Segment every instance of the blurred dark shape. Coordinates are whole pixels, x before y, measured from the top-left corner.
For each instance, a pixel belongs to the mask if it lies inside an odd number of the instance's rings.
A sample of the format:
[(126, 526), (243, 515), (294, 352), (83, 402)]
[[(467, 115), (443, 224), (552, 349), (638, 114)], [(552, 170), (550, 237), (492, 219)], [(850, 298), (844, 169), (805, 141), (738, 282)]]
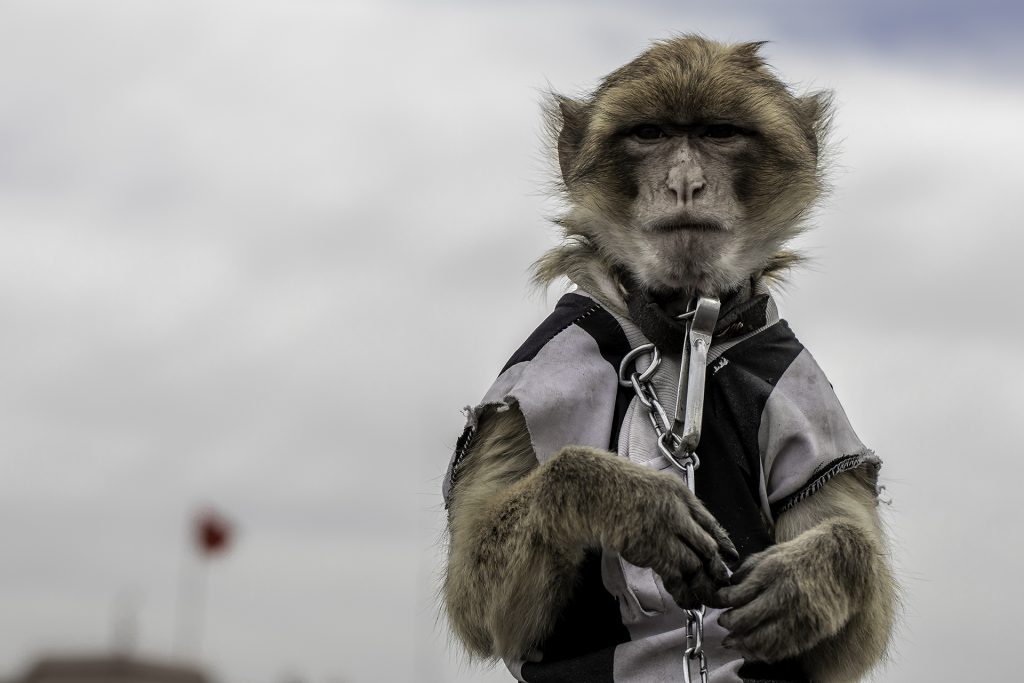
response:
[(118, 656), (84, 656), (80, 657), (56, 657), (40, 660), (20, 679), (15, 679), (12, 683), (211, 683), (211, 679), (198, 669), (180, 664), (159, 663)]
[(219, 513), (209, 508), (201, 511), (197, 514), (195, 521), (195, 536), (201, 556), (212, 556), (225, 552), (231, 540), (233, 533), (233, 524)]

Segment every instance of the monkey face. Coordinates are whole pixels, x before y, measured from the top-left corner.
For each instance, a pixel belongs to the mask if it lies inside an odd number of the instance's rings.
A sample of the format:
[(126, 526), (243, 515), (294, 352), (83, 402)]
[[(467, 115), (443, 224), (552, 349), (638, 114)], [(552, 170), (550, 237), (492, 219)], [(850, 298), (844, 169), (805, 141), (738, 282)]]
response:
[(738, 196), (734, 170), (742, 165), (754, 142), (750, 131), (730, 123), (679, 122), (662, 120), (658, 123), (641, 123), (626, 130), (612, 143), (621, 147), (632, 181), (628, 194), (616, 198), (624, 210), (618, 220), (605, 221), (603, 239), (640, 280), (658, 288), (714, 293), (741, 279), (756, 266), (745, 249), (745, 206)]
[(572, 208), (566, 223), (598, 247), (607, 259), (628, 268), (642, 282), (656, 288), (715, 294), (727, 291), (764, 267), (799, 230), (801, 220), (821, 189), (818, 149), (828, 111), (825, 97), (795, 98), (756, 55), (759, 44), (725, 46), (698, 38), (681, 38), (661, 43), (606, 78), (588, 102), (557, 99), (561, 123), (558, 132), (559, 163)]

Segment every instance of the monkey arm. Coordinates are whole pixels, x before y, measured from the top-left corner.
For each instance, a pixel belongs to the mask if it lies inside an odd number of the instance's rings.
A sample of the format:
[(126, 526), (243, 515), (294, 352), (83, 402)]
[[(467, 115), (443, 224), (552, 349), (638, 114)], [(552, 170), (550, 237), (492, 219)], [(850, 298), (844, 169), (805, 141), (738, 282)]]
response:
[[(780, 516), (777, 527), (778, 541), (800, 538), (803, 534), (829, 532), (838, 540), (835, 548), (838, 552), (832, 559), (839, 585), (845, 584), (850, 593), (849, 617), (833, 636), (829, 636), (802, 656), (813, 679), (827, 682), (857, 680), (880, 661), (887, 650), (894, 622), (897, 600), (897, 588), (889, 562), (885, 536), (881, 523), (874, 483), (867, 480), (860, 469), (840, 475), (822, 490)], [(846, 538), (848, 546), (839, 545)]]
[(460, 466), (449, 512), (450, 543), (448, 564), (443, 591), (450, 624), (471, 653), (485, 657), (536, 658), (537, 647), (548, 634), (570, 597), (577, 572), (588, 548), (603, 547), (619, 553), (632, 563), (653, 568), (679, 603), (689, 607), (713, 601), (717, 589), (728, 581), (720, 553), (735, 557), (735, 550), (720, 526), (678, 478), (654, 472), (597, 449), (574, 446), (565, 447), (539, 466), (522, 415), (515, 408), (502, 412), (490, 412), (483, 417), (473, 445)]
[(734, 585), (719, 594), (732, 608), (718, 620), (732, 632), (724, 643), (755, 659), (773, 661), (799, 655), (813, 681), (857, 681), (883, 657), (889, 641), (895, 613), (896, 587), (889, 564), (873, 486), (862, 469), (837, 475), (825, 487), (778, 517), (775, 533), (778, 544), (748, 559), (733, 578)]
[(449, 623), (471, 654), (487, 657), (505, 653), (520, 657), (545, 636), (553, 624), (553, 616), (566, 602), (574, 571), (582, 559), (582, 549), (577, 556), (551, 545), (538, 534), (533, 544), (525, 515), (536, 496), (538, 465), (522, 415), (516, 410), (484, 415), (472, 446), (461, 465), (458, 482), (454, 484), (449, 515), (450, 547), (443, 591)]

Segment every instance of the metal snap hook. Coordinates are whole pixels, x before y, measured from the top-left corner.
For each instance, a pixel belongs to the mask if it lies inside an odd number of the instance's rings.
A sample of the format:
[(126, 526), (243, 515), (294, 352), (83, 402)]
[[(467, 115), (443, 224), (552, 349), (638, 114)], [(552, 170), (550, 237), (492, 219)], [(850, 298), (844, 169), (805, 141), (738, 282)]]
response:
[(660, 353), (654, 344), (644, 344), (633, 349), (625, 355), (620, 364), (618, 374), (618, 379), (621, 386), (626, 387), (634, 386), (630, 376), (637, 374), (633, 365), (636, 359), (641, 355), (653, 352), (653, 357), (650, 366), (642, 373), (637, 376), (640, 381), (646, 381), (654, 374), (661, 361)]

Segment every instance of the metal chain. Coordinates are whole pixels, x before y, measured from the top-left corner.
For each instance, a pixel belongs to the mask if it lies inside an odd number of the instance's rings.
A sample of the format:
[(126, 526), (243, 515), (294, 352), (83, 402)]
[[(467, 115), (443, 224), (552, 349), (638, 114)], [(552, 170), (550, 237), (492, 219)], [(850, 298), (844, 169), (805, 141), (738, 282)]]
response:
[[(683, 472), (684, 480), (690, 490), (694, 491), (694, 472), (701, 464), (696, 452), (688, 452), (679, 457), (679, 450), (682, 443), (681, 438), (672, 429), (672, 422), (657, 395), (651, 380), (661, 364), (661, 354), (654, 344), (644, 344), (633, 349), (622, 360), (619, 370), (619, 384), (625, 387), (633, 388), (638, 399), (648, 412), (648, 417), (657, 437), (656, 442), (660, 453), (667, 458), (669, 462)], [(629, 371), (629, 367), (640, 355), (652, 355), (651, 363), (643, 372)]]
[[(654, 344), (645, 344), (632, 349), (623, 359), (619, 369), (619, 381), (622, 386), (632, 388), (641, 404), (647, 409), (650, 422), (657, 436), (658, 450), (675, 466), (681, 470), (685, 484), (693, 493), (695, 484), (695, 471), (701, 464), (696, 452), (685, 452), (680, 458), (678, 452), (683, 440), (672, 430), (672, 423), (659, 399), (651, 380), (661, 364), (661, 353)], [(703, 622), (705, 606), (698, 609), (686, 609), (686, 644), (684, 668), (684, 683), (691, 683), (691, 662), (698, 661), (701, 683), (707, 683), (709, 674), (707, 660), (703, 647)], [(652, 355), (650, 364), (643, 372), (636, 371), (636, 360), (643, 355)]]
[(698, 660), (701, 683), (708, 683), (709, 673), (706, 655), (703, 649), (705, 607), (701, 605), (700, 609), (692, 609), (684, 610), (687, 618), (686, 629), (686, 637), (687, 647), (684, 653), (684, 683), (692, 683), (690, 667), (694, 660)]

